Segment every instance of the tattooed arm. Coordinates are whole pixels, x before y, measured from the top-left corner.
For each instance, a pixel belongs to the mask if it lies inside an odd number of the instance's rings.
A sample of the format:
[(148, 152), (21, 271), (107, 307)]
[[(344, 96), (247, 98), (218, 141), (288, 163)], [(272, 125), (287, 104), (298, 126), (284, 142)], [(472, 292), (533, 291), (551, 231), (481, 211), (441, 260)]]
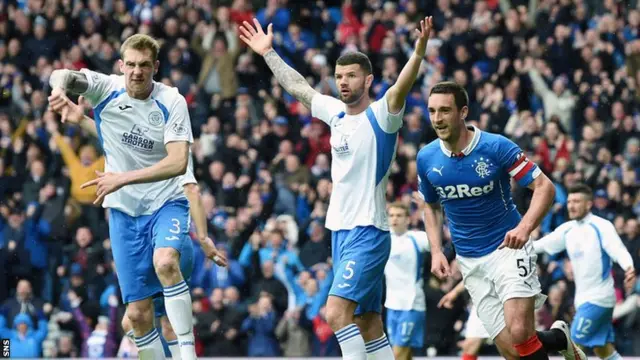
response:
[(50, 77), (49, 83), (52, 88), (58, 87), (70, 92), (77, 94), (81, 94), (86, 92), (89, 87), (89, 83), (87, 77), (83, 72), (70, 70), (66, 69), (60, 70), (54, 70)]
[(264, 54), (264, 58), (267, 64), (272, 71), (278, 82), (284, 89), (309, 109), (311, 109), (311, 104), (313, 96), (318, 93), (308, 84), (306, 79), (299, 73), (291, 67), (277, 54), (275, 50), (272, 49)]

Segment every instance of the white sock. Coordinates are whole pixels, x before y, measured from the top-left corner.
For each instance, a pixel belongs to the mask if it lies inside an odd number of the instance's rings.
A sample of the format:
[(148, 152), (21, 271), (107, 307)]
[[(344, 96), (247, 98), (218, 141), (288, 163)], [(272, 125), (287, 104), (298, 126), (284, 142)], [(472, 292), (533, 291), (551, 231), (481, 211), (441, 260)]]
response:
[(621, 355), (616, 351), (613, 352), (613, 353), (604, 359), (602, 360), (621, 360), (623, 359)]
[(365, 348), (364, 340), (357, 325), (355, 324), (351, 324), (335, 332), (338, 341), (342, 352), (342, 358), (345, 360), (366, 360), (367, 358)]
[(167, 316), (177, 336), (180, 348), (181, 360), (196, 360), (195, 341), (193, 330), (192, 301), (190, 295), (188, 286), (184, 280), (179, 283), (163, 289)]
[(177, 338), (176, 340), (168, 341), (167, 343), (172, 356), (172, 360), (181, 360), (181, 358), (180, 347)]
[(393, 360), (394, 356), (393, 351), (385, 334), (383, 334), (380, 338), (370, 341), (365, 344), (366, 351), (368, 360)]
[(157, 329), (153, 328), (153, 329), (143, 336), (141, 337), (135, 337), (135, 343), (138, 349), (139, 360), (159, 360), (165, 359), (165, 354), (163, 346)]

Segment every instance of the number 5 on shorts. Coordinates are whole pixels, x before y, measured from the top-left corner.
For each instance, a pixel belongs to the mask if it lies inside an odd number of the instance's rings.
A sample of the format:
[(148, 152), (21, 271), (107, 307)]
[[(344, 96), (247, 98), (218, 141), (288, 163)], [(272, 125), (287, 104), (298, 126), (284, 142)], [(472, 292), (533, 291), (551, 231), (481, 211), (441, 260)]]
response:
[(521, 277), (526, 277), (533, 272), (533, 262), (531, 257), (529, 257), (528, 262), (528, 268), (527, 265), (527, 260), (520, 258), (516, 260), (517, 264), (516, 264), (519, 271), (518, 274)]
[(354, 274), (353, 268), (351, 267), (357, 263), (354, 261), (348, 260), (345, 266), (345, 271), (342, 276), (345, 280), (348, 280), (352, 278)]

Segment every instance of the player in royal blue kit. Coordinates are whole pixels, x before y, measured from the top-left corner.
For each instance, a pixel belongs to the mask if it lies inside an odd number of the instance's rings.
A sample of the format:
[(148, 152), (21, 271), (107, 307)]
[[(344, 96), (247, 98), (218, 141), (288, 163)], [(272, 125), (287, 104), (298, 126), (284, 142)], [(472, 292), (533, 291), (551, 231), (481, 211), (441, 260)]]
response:
[(340, 92), (340, 99), (318, 93), (308, 83), (306, 79), (283, 61), (272, 47), (273, 36), (271, 23), (265, 33), (256, 19), (253, 25), (246, 22), (240, 28), (240, 37), (254, 51), (263, 57), (280, 85), (311, 111), (313, 116), (327, 123), (331, 130), (332, 161), (331, 172), (333, 187), (325, 226), (332, 231), (332, 257), (335, 276), (327, 302), (327, 320), (337, 337), (344, 359), (393, 359), (393, 352), (384, 333), (381, 317), (384, 269), (390, 252), (390, 238), (385, 196), (390, 167), (395, 156), (398, 132), (402, 126), (405, 100), (416, 79), (423, 58), (432, 25), (431, 18), (425, 18), (416, 30), (416, 46), (411, 57), (399, 75), (395, 84), (377, 101), (370, 100), (369, 93), (373, 80), (371, 61), (363, 53), (345, 53), (336, 61), (335, 72), (336, 85)]
[[(552, 183), (515, 143), (502, 136), (482, 131), (465, 123), (468, 112), (468, 96), (463, 87), (453, 82), (435, 84), (430, 93), (428, 107), (431, 122), (439, 139), (422, 148), (417, 156), (417, 167), (419, 179), (419, 190), (425, 200), (425, 222), (432, 253), (432, 272), (441, 279), (449, 274), (449, 265), (442, 251), (441, 236), (443, 207), (465, 284), (475, 306), (480, 319), (505, 358), (548, 359), (548, 353), (558, 351), (567, 359), (585, 359), (584, 353), (571, 342), (567, 323), (545, 332), (536, 332), (534, 311), (544, 303), (546, 296), (541, 293), (541, 287), (537, 276), (536, 257), (529, 234), (537, 227), (552, 203), (555, 191)], [(511, 196), (511, 178), (520, 185), (534, 190), (529, 209), (523, 217), (517, 211)]]

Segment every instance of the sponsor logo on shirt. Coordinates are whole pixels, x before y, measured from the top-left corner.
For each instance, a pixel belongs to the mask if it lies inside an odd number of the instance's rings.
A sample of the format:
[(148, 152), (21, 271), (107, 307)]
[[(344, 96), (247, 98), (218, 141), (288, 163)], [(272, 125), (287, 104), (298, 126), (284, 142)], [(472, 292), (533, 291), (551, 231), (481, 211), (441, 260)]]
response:
[(127, 146), (136, 150), (147, 152), (151, 152), (154, 147), (154, 140), (149, 139), (145, 135), (150, 129), (146, 127), (142, 127), (138, 125), (134, 124), (131, 130), (122, 134), (121, 143)]

